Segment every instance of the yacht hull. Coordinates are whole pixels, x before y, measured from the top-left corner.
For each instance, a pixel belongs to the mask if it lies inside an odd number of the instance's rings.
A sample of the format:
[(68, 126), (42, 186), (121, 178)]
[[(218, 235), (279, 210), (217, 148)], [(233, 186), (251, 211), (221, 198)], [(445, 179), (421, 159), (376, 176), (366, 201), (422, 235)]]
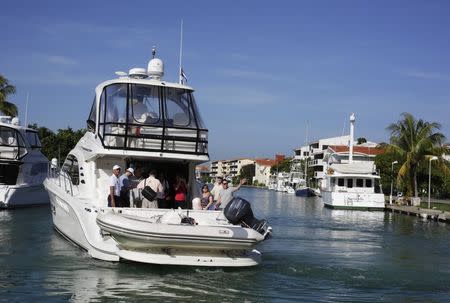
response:
[(297, 195), (295, 196), (304, 197), (311, 197), (315, 196), (314, 192), (309, 188), (304, 188), (296, 190), (295, 194)]
[(385, 206), (384, 195), (376, 193), (362, 193), (342, 192), (338, 192), (322, 191), (322, 199), (325, 206), (330, 208), (341, 209), (368, 210), (384, 210)]
[[(162, 210), (94, 208), (90, 202), (74, 197), (57, 186), (54, 182), (46, 180), (44, 184), (50, 196), (53, 222), (56, 230), (69, 240), (88, 252), (91, 257), (107, 261), (120, 261), (121, 259), (144, 263), (195, 266), (244, 267), (258, 265), (261, 260), (261, 253), (251, 248), (265, 238), (254, 230), (231, 225), (220, 228), (216, 227), (205, 227), (191, 226), (181, 225), (149, 223), (144, 220), (140, 224), (134, 220), (115, 214), (115, 212), (135, 212), (160, 213)], [(210, 235), (213, 228), (219, 236)]]
[(264, 240), (263, 236), (251, 228), (243, 228), (239, 226), (230, 225), (224, 226), (207, 226), (184, 224), (174, 224), (152, 223), (114, 213), (100, 214), (97, 218), (97, 222), (103, 231), (109, 232), (122, 248), (123, 247), (134, 249), (145, 249), (157, 247), (162, 248), (192, 249), (199, 250), (203, 249), (210, 250), (238, 250), (251, 248), (259, 242)]
[(49, 194), (52, 214), (52, 218), (55, 229), (71, 242), (77, 245), (88, 252), (93, 258), (109, 261), (119, 261), (119, 256), (116, 254), (117, 248), (114, 240), (102, 237), (100, 229), (95, 221), (97, 215), (96, 210), (90, 207), (88, 201), (81, 201), (76, 199), (72, 196), (53, 183), (47, 180), (43, 182)]
[(19, 208), (23, 207), (44, 205), (49, 204), (49, 197), (46, 190), (42, 184), (36, 185), (3, 185), (0, 189), (0, 208)]

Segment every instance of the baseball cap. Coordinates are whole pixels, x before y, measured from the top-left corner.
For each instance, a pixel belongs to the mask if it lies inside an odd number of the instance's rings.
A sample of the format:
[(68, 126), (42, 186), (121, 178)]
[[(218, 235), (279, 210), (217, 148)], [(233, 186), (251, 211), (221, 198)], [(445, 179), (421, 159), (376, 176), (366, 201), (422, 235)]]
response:
[(134, 176), (134, 169), (131, 167), (130, 167), (126, 170), (129, 172)]
[(118, 165), (114, 165), (113, 167), (113, 171), (114, 170), (122, 168)]

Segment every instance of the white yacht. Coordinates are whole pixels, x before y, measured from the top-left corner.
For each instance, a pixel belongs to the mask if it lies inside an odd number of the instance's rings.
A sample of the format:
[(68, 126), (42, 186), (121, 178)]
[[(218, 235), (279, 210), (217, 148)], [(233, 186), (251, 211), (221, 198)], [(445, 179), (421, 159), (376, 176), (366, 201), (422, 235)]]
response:
[(1, 116), (0, 119), (0, 208), (13, 208), (47, 204), (49, 203), (49, 197), (43, 186), (43, 182), (47, 174), (48, 160), (41, 152), (41, 144), (36, 130), (20, 126), (18, 117)]
[(328, 160), (328, 167), (321, 185), (321, 195), (325, 206), (333, 208), (348, 209), (381, 210), (385, 208), (385, 204), (384, 195), (381, 190), (380, 177), (377, 173), (375, 165), (372, 161), (353, 161), (353, 138), (355, 117), (353, 113), (350, 118), (350, 136), (348, 160), (338, 155), (331, 155)]
[(186, 178), (189, 190), (187, 202), (195, 196), (195, 166), (208, 160), (208, 131), (204, 126), (194, 99), (192, 88), (180, 83), (171, 83), (163, 80), (163, 61), (154, 57), (148, 64), (148, 69), (140, 68), (131, 69), (128, 74), (122, 72), (116, 73), (121, 77), (99, 84), (95, 90), (95, 97), (87, 123), (88, 131), (67, 157), (61, 171), (52, 171), (44, 183), (50, 195), (54, 227), (64, 236), (84, 249), (94, 258), (110, 261), (128, 260), (146, 263), (177, 265), (212, 266), (255, 266), (261, 261), (261, 253), (255, 249), (256, 245), (267, 238), (271, 230), (266, 221), (254, 218), (249, 202), (235, 197), (223, 211), (213, 211), (186, 209), (111, 208), (106, 205), (113, 165), (119, 164), (122, 168), (134, 167), (136, 173), (143, 167), (153, 168), (166, 174), (168, 179), (175, 178), (175, 174), (181, 174)]

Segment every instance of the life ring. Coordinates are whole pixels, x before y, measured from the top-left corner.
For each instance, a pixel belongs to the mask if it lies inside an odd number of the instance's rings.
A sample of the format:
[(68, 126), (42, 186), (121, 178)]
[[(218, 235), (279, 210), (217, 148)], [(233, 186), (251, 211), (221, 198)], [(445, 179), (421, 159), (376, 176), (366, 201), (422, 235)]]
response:
[(327, 170), (327, 174), (330, 175), (334, 174), (334, 170), (332, 168), (328, 168)]

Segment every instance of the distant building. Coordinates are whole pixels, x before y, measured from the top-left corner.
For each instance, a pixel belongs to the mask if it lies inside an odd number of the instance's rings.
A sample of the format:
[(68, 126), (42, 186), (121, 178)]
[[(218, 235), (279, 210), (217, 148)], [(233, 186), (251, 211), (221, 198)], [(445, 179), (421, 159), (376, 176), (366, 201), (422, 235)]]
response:
[(241, 158), (237, 159), (229, 160), (229, 174), (226, 176), (232, 177), (230, 178), (236, 177), (240, 175), (240, 172), (243, 166), (250, 165), (255, 163), (255, 160), (248, 158)]
[(269, 186), (271, 173), (270, 175), (270, 173), (271, 167), (277, 164), (285, 159), (285, 155), (277, 155), (276, 154), (275, 159), (256, 159), (255, 162), (255, 176), (253, 180), (254, 181), (258, 181), (258, 183), (263, 184), (266, 186)]
[(196, 179), (201, 180), (205, 177), (209, 177), (210, 175), (210, 166), (208, 165), (197, 165), (195, 169)]
[(226, 178), (231, 178), (239, 176), (241, 170), (244, 165), (254, 164), (254, 160), (250, 158), (236, 158), (238, 159), (226, 160), (221, 160), (213, 161), (211, 164), (210, 177), (213, 178), (220, 176)]

